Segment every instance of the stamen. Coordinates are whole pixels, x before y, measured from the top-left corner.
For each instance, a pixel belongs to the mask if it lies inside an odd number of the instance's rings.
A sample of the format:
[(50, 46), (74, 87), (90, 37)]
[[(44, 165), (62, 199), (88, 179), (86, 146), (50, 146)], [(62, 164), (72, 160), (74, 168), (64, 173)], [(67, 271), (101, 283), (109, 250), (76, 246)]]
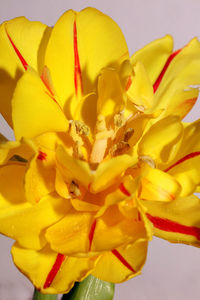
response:
[(108, 130), (106, 126), (105, 118), (103, 115), (99, 115), (97, 120), (96, 127), (96, 137), (92, 150), (90, 158), (90, 161), (92, 164), (99, 163), (103, 160), (106, 150), (107, 146), (108, 138), (110, 138), (112, 136), (113, 132), (112, 130)]
[(76, 198), (80, 196), (81, 194), (78, 184), (74, 181), (73, 180), (70, 184), (69, 189), (69, 191), (72, 196), (72, 197)]
[(71, 136), (73, 141), (74, 141), (73, 149), (74, 151), (74, 155), (80, 159), (83, 159), (83, 154), (81, 148), (83, 145), (84, 144), (81, 136), (77, 133), (77, 129), (76, 125), (74, 121), (71, 122), (70, 131), (70, 136)]
[(120, 114), (116, 114), (114, 117), (114, 125), (119, 128), (123, 126), (125, 123), (125, 119), (122, 113), (118, 113)]
[(89, 135), (89, 127), (82, 122), (80, 121), (75, 120), (77, 121), (74, 121), (75, 126), (77, 134), (87, 136)]
[(124, 153), (129, 151), (130, 147), (130, 146), (127, 142), (123, 141), (121, 141), (118, 143), (113, 145), (111, 149), (110, 150), (110, 154), (113, 156), (121, 155), (124, 154)]
[(124, 134), (124, 139), (123, 137), (124, 142), (128, 142), (130, 138), (131, 138), (134, 133), (134, 129), (132, 128), (128, 128), (126, 132)]

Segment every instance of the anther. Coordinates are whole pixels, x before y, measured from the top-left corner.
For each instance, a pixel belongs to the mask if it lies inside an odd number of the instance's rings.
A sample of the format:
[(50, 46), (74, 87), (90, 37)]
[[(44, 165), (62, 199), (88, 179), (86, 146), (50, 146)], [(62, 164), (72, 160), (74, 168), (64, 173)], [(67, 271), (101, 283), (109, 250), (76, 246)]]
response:
[(81, 194), (78, 184), (74, 181), (73, 180), (70, 184), (69, 189), (69, 191), (73, 198), (74, 196), (75, 198), (80, 196)]

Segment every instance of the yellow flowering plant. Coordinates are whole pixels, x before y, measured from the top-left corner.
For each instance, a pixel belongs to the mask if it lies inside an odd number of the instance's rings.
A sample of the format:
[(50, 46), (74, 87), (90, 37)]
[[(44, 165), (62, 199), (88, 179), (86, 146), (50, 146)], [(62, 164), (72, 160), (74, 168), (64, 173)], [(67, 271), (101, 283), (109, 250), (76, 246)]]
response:
[(200, 240), (200, 202), (198, 197), (193, 194), (198, 191), (200, 180), (200, 121), (185, 123), (181, 121), (190, 110), (197, 100), (200, 81), (200, 43), (195, 37), (183, 48), (173, 52), (173, 38), (168, 35), (149, 44), (130, 57), (124, 37), (119, 27), (112, 19), (93, 8), (86, 8), (80, 12), (66, 11), (52, 28), (38, 22), (33, 22), (21, 17), (3, 23), (0, 28), (0, 98), (0, 111), (7, 122), (14, 130), (16, 141), (8, 141), (1, 135), (0, 154), (0, 232), (16, 241), (12, 248), (12, 255), (15, 264), (43, 294), (68, 293), (76, 281), (81, 281), (90, 274), (104, 281), (118, 283), (129, 279), (140, 273), (145, 262), (148, 243), (154, 234), (171, 242), (178, 242), (199, 246)]

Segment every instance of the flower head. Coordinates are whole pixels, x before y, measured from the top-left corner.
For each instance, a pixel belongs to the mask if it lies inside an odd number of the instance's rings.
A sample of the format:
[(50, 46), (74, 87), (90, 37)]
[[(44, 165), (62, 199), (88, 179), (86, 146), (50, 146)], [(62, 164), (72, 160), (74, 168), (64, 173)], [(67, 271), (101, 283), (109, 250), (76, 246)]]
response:
[(118, 26), (107, 16), (92, 8), (87, 8), (80, 12), (68, 11), (59, 19), (53, 29), (38, 22), (31, 22), (22, 17), (3, 23), (0, 28), (0, 64), (2, 71), (0, 90), (1, 97), (0, 110), (6, 120), (14, 130), (16, 142), (7, 141), (2, 137), (0, 152), (0, 208), (0, 232), (16, 240), (12, 250), (13, 259), (18, 268), (44, 293), (66, 293), (73, 285), (75, 281), (81, 281), (90, 273), (104, 280), (114, 282), (121, 282), (138, 274), (145, 261), (148, 241), (155, 234), (170, 241), (199, 245), (200, 237), (199, 223), (200, 219), (199, 200), (193, 193), (197, 191), (200, 183), (200, 175), (198, 171), (200, 160), (199, 120), (191, 124), (180, 122), (193, 106), (198, 96), (198, 89), (190, 86), (200, 84), (200, 44), (196, 38), (182, 49), (172, 53), (173, 43), (169, 35), (149, 44), (130, 58), (125, 40)]

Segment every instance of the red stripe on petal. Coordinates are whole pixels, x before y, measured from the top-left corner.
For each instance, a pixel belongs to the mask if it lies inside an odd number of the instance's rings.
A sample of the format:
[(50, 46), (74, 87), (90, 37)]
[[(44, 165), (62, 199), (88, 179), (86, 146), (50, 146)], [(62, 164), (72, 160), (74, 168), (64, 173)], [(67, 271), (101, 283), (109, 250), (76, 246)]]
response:
[(96, 226), (96, 219), (92, 224), (89, 234), (88, 238), (89, 236), (89, 252), (91, 249), (93, 239)]
[(15, 52), (20, 60), (25, 70), (27, 70), (28, 64), (20, 52), (15, 45), (7, 31), (6, 32), (6, 33), (10, 42), (12, 46), (15, 51)]
[(171, 62), (175, 57), (176, 55), (180, 53), (182, 49), (180, 49), (176, 51), (171, 54), (168, 59), (160, 74), (155, 82), (153, 86), (154, 92), (155, 93), (159, 86), (161, 82), (163, 77), (167, 70)]
[(200, 152), (194, 152), (192, 153), (191, 153), (183, 157), (175, 163), (164, 170), (166, 172), (167, 172), (173, 168), (174, 167), (189, 159), (193, 158), (200, 155)]
[(153, 224), (157, 229), (169, 232), (178, 233), (194, 236), (197, 240), (200, 240), (200, 228), (192, 226), (188, 226), (180, 224), (174, 221), (168, 220), (170, 219), (165, 219), (158, 217), (153, 216), (149, 214), (146, 214), (148, 218)]
[(122, 193), (129, 197), (130, 196), (131, 196), (130, 192), (126, 189), (123, 183), (120, 183), (120, 184), (119, 188)]
[(59, 253), (56, 258), (55, 262), (47, 277), (43, 287), (45, 289), (49, 287), (50, 287), (50, 286), (58, 272), (65, 258), (65, 255)]
[(74, 78), (75, 92), (77, 96), (79, 89), (82, 93), (82, 87), (81, 72), (79, 56), (78, 49), (77, 37), (77, 33), (76, 22), (74, 22)]
[(42, 160), (40, 161), (46, 160), (47, 156), (47, 154), (41, 151), (39, 151), (39, 153), (37, 157), (37, 159)]
[(131, 272), (136, 273), (136, 272), (132, 267), (124, 258), (115, 248), (113, 251), (112, 249), (112, 252), (123, 265), (131, 271)]

